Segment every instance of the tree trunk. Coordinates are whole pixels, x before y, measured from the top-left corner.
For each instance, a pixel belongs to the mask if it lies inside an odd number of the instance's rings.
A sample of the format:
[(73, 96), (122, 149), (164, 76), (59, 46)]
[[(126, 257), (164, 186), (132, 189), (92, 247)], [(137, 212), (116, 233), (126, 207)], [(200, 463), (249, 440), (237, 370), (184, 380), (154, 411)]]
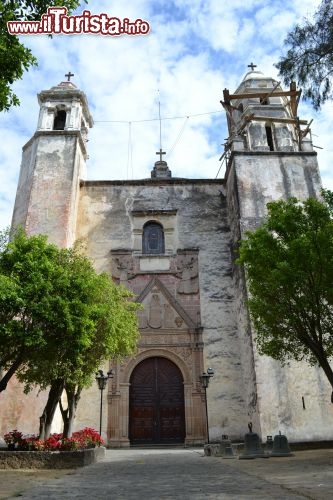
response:
[(52, 423), (57, 406), (64, 388), (64, 380), (60, 379), (53, 382), (50, 388), (47, 402), (40, 420), (39, 439), (46, 439), (50, 436), (51, 428)]
[[(320, 366), (324, 372), (330, 384), (332, 389), (333, 389), (333, 371), (330, 365), (326, 355), (323, 350), (322, 345), (315, 344), (315, 346), (308, 346), (311, 350), (312, 352), (315, 356)], [(333, 392), (332, 390), (331, 397), (331, 403), (333, 403)]]
[(20, 366), (22, 362), (22, 358), (18, 358), (11, 366), (6, 373), (2, 378), (0, 381), (0, 392), (6, 390), (8, 382), (12, 377)]
[(72, 386), (68, 385), (65, 385), (65, 389), (67, 397), (67, 409), (63, 408), (61, 401), (60, 402), (60, 408), (64, 424), (63, 437), (71, 437), (75, 418), (76, 414), (76, 411), (82, 390), (80, 386), (76, 389)]
[[(317, 360), (319, 365), (324, 372), (330, 384), (332, 389), (333, 389), (333, 371), (328, 360), (328, 358), (323, 346), (322, 342), (318, 341), (314, 341), (310, 335), (306, 335), (306, 342), (302, 336), (299, 340), (308, 347)], [(331, 394), (331, 401), (333, 404), (333, 390)]]
[(317, 357), (319, 364), (323, 370), (333, 390), (333, 372), (331, 367), (325, 355), (317, 355)]

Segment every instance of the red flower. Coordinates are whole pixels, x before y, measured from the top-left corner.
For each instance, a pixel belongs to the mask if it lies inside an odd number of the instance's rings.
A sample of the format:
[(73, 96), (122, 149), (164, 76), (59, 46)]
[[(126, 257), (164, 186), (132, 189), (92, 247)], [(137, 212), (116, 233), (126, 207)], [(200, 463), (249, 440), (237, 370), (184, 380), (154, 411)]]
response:
[(4, 439), (7, 444), (16, 444), (18, 447), (29, 450), (48, 451), (67, 451), (83, 449), (89, 447), (99, 446), (103, 444), (103, 440), (97, 431), (94, 429), (88, 427), (73, 433), (71, 438), (63, 438), (63, 434), (59, 433), (54, 433), (46, 440), (39, 440), (37, 436), (33, 435), (29, 436), (23, 436), (22, 432), (18, 431), (16, 429), (4, 435)]
[(4, 439), (7, 444), (21, 444), (22, 438), (22, 432), (19, 432), (19, 431), (15, 429), (4, 435)]

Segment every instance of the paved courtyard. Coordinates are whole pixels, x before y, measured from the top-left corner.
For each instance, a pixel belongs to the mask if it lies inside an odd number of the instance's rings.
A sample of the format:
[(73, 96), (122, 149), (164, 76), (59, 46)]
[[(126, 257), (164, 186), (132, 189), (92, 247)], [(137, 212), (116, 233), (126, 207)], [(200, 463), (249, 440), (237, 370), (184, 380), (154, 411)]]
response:
[(132, 449), (128, 450), (107, 450), (105, 460), (93, 465), (71, 471), (24, 471), (0, 470), (0, 498), (50, 499), (139, 500), (181, 499), (185, 500), (224, 499), (228, 500), (269, 499), (303, 499), (326, 500), (333, 499), (333, 450), (317, 450), (296, 452), (294, 457), (247, 460), (228, 459), (204, 456), (202, 449)]

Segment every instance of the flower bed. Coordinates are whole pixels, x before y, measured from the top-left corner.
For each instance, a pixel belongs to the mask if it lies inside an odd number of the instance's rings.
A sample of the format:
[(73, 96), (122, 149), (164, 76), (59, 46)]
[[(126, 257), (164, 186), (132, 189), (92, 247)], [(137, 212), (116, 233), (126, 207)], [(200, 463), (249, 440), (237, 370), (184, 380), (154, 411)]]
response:
[(68, 469), (80, 467), (92, 464), (104, 458), (105, 456), (105, 447), (97, 447), (93, 448), (74, 451), (16, 451), (0, 450), (0, 469)]
[(7, 445), (9, 450), (32, 451), (74, 451), (103, 445), (103, 440), (97, 431), (91, 428), (85, 428), (82, 430), (74, 432), (70, 438), (64, 438), (62, 434), (57, 433), (51, 434), (49, 438), (45, 440), (41, 440), (35, 435), (22, 435), (24, 434), (16, 429), (4, 435), (4, 439)]
[(52, 434), (47, 440), (41, 440), (35, 435), (26, 436), (21, 432), (16, 429), (4, 435), (4, 439), (7, 445), (7, 449), (0, 449), (0, 469), (12, 469), (25, 468), (29, 469), (40, 468), (70, 468), (84, 466), (96, 462), (105, 456), (105, 449), (102, 445), (103, 441), (100, 435), (94, 429), (88, 428), (72, 433), (71, 438), (64, 438), (62, 434)]

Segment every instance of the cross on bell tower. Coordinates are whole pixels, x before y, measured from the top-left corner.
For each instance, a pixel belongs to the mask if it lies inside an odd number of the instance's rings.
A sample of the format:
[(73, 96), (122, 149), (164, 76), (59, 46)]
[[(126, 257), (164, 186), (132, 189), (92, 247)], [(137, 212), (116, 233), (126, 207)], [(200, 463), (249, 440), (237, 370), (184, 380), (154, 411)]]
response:
[(74, 74), (69, 71), (66, 75), (65, 73), (65, 77), (66, 77), (68, 82), (70, 82), (70, 78), (74, 76)]
[(252, 62), (247, 66), (252, 70), (250, 71), (254, 71), (254, 67), (255, 68), (258, 66), (256, 65)]

